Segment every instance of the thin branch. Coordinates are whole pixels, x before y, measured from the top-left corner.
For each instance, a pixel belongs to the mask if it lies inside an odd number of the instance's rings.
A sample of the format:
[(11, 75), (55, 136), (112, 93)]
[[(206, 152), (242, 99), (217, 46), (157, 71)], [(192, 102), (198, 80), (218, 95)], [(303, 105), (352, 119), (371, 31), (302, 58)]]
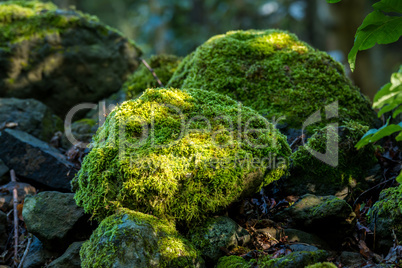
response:
[(15, 184), (13, 188), (13, 201), (14, 221), (14, 244), (15, 242), (14, 249), (14, 262), (15, 266), (17, 266), (18, 260), (18, 209), (17, 211), (18, 201), (17, 182), (15, 172), (14, 170), (10, 170), (11, 180), (13, 182), (15, 182)]
[(164, 86), (154, 71), (147, 62), (143, 59), (141, 59), (142, 62), (146, 67), (152, 74), (155, 79), (159, 85), (160, 87), (164, 87)]
[(29, 251), (30, 246), (32, 241), (32, 235), (29, 236), (31, 237), (29, 237), (27, 245), (22, 258), (18, 266), (18, 268), (21, 268), (27, 255)]

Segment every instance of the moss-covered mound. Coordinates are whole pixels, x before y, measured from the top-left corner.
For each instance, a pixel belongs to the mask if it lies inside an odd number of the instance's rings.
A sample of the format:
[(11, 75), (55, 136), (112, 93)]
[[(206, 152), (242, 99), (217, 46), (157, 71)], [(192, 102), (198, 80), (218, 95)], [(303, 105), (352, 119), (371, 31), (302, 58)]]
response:
[(117, 31), (101, 23), (96, 17), (74, 10), (59, 10), (54, 4), (37, 1), (0, 1), (0, 97), (34, 98), (40, 100), (55, 111), (60, 116), (64, 116), (75, 104), (83, 102), (94, 102), (108, 96), (119, 89), (128, 75), (136, 69), (139, 63), (138, 56), (142, 53), (133, 42), (125, 38)]
[(252, 265), (240, 256), (231, 255), (233, 256), (225, 256), (220, 258), (216, 266), (216, 268), (248, 268)]
[[(367, 171), (375, 165), (377, 161), (374, 154), (375, 149), (373, 145), (370, 145), (358, 150), (354, 146), (367, 131), (368, 127), (360, 124), (354, 121), (350, 121), (344, 123), (341, 127), (337, 128), (329, 126), (316, 130), (316, 132), (308, 141), (304, 146), (300, 146), (297, 151), (292, 154), (293, 166), (291, 173), (291, 177), (285, 181), (285, 190), (290, 194), (294, 194), (301, 195), (307, 193), (311, 193), (321, 195), (336, 195), (344, 199), (349, 192), (348, 189), (353, 189), (358, 192), (368, 187), (366, 180)], [(327, 155), (325, 157), (332, 166), (320, 160), (315, 156), (310, 153), (312, 151)], [(331, 143), (326, 137), (338, 143)], [(329, 148), (326, 147), (329, 143)]]
[(394, 241), (393, 232), (394, 232), (398, 240), (398, 241), (402, 241), (402, 184), (398, 187), (393, 187), (383, 190), (380, 195), (379, 199), (369, 211), (368, 216), (369, 222), (369, 226), (371, 230), (376, 230), (376, 248), (384, 253), (388, 253), (390, 247), (394, 244), (393, 239)]
[(290, 150), (285, 138), (274, 126), (252, 109), (242, 106), (230, 98), (213, 92), (196, 89), (147, 89), (139, 99), (127, 101), (114, 109), (108, 116), (104, 124), (93, 138), (92, 151), (85, 157), (81, 170), (72, 183), (77, 204), (84, 207), (86, 212), (91, 213), (99, 219), (113, 213), (115, 208), (121, 207), (152, 214), (158, 217), (170, 217), (188, 222), (199, 220), (236, 200), (242, 195), (254, 193), (262, 187), (278, 179), (285, 173)]
[(339, 101), (339, 117), (344, 120), (353, 119), (370, 125), (375, 117), (368, 101), (345, 75), (342, 65), (331, 58), (327, 53), (319, 51), (301, 41), (294, 35), (284, 31), (276, 30), (259, 31), (255, 30), (247, 31), (232, 31), (222, 35), (214, 36), (185, 58), (167, 85), (178, 88), (198, 88), (215, 91), (229, 96), (256, 110), (268, 118), (286, 116), (286, 121), (291, 127), (300, 128), (308, 116), (327, 105), (337, 100)]
[(138, 212), (122, 209), (117, 213), (104, 219), (99, 226), (93, 233), (90, 239), (84, 243), (80, 251), (81, 261), (82, 267), (87, 268), (122, 267), (135, 267), (139, 268), (156, 267), (173, 267), (177, 268), (186, 267), (202, 267), (203, 262), (197, 250), (185, 239), (179, 235), (173, 224), (150, 215), (143, 214)]
[[(160, 87), (157, 81), (152, 74), (145, 65), (141, 65), (127, 80), (123, 86), (123, 89), (126, 93), (126, 99), (132, 99), (139, 96), (145, 89), (150, 88), (155, 88)], [(174, 55), (163, 54), (151, 56), (147, 62), (153, 70), (164, 86), (166, 85), (181, 62), (182, 58)]]

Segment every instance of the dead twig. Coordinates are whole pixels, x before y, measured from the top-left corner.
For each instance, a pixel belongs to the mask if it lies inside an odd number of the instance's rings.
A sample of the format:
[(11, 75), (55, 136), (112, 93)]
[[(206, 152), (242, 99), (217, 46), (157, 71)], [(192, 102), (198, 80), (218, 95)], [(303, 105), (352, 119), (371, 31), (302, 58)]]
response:
[(159, 85), (160, 87), (164, 87), (164, 86), (158, 77), (155, 72), (150, 66), (144, 59), (141, 59), (142, 62), (146, 67), (152, 74), (155, 79)]
[(14, 241), (15, 245), (14, 246), (14, 264), (17, 268), (18, 258), (18, 209), (17, 211), (18, 201), (17, 182), (15, 172), (14, 170), (10, 170), (11, 180), (12, 182), (16, 182), (15, 183), (13, 190), (13, 201), (14, 221)]
[(22, 258), (18, 266), (18, 268), (21, 268), (26, 257), (29, 251), (30, 246), (32, 242), (32, 235), (30, 235), (29, 239), (28, 237), (28, 242)]

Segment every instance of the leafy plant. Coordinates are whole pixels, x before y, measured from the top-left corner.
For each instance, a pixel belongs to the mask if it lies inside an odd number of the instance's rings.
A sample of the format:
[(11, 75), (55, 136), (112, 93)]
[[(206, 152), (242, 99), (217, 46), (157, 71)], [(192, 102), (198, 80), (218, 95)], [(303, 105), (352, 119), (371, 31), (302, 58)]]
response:
[[(365, 50), (373, 47), (376, 43), (381, 44), (388, 44), (397, 41), (402, 34), (402, 1), (398, 0), (381, 0), (373, 4), (374, 11), (367, 15), (360, 26), (357, 30), (355, 37), (354, 45), (348, 55), (348, 61), (352, 72), (355, 67), (355, 62), (358, 51)], [(381, 88), (374, 97), (373, 108), (379, 109), (378, 118), (387, 113), (392, 112), (392, 118), (396, 118), (402, 111), (402, 64), (399, 71), (391, 75), (391, 82)], [(391, 117), (389, 117), (385, 125), (378, 129), (370, 129), (355, 146), (359, 149), (366, 145), (377, 141), (385, 137), (399, 132), (395, 139), (402, 142), (402, 121), (398, 124), (390, 124)], [(402, 183), (402, 171), (396, 178), (399, 183)], [(342, 0), (327, 0), (328, 3), (336, 3)], [(395, 15), (388, 15), (384, 13), (389, 13)]]

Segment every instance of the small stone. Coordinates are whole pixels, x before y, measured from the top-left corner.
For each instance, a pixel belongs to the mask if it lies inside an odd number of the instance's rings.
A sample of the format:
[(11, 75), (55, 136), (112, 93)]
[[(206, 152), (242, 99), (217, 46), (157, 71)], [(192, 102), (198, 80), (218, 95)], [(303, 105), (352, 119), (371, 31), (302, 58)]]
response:
[(83, 242), (73, 242), (68, 248), (64, 254), (55, 260), (51, 262), (52, 263), (46, 267), (51, 268), (81, 268), (80, 252)]
[(85, 240), (91, 234), (91, 226), (87, 222), (88, 216), (84, 214), (83, 209), (77, 206), (74, 199), (74, 194), (70, 193), (50, 192), (41, 192), (34, 196), (26, 196), (22, 213), (28, 231), (38, 237), (44, 245), (44, 247), (53, 251), (64, 251), (73, 241)]
[(59, 151), (51, 147), (46, 143), (24, 132), (10, 129), (5, 130), (0, 132), (0, 157), (10, 169), (14, 169), (17, 175), (35, 182), (43, 186), (53, 189), (71, 192), (70, 182), (77, 171), (75, 169), (72, 163), (68, 162), (63, 155), (60, 154)]
[(361, 255), (360, 253), (354, 252), (343, 251), (340, 256), (340, 263), (346, 267), (353, 268), (362, 267), (362, 266), (365, 262), (365, 261)]
[(18, 197), (18, 203), (20, 203), (24, 200), (27, 195), (31, 195), (36, 194), (36, 190), (35, 187), (31, 186), (30, 184), (19, 182), (9, 182), (8, 184), (1, 186), (0, 187), (0, 210), (2, 210), (6, 212), (13, 208), (13, 190), (16, 185)]
[(30, 245), (28, 253), (22, 265), (22, 268), (39, 268), (44, 267), (47, 262), (51, 259), (59, 256), (58, 255), (58, 254), (45, 249), (42, 243), (37, 237), (33, 236), (31, 245)]

